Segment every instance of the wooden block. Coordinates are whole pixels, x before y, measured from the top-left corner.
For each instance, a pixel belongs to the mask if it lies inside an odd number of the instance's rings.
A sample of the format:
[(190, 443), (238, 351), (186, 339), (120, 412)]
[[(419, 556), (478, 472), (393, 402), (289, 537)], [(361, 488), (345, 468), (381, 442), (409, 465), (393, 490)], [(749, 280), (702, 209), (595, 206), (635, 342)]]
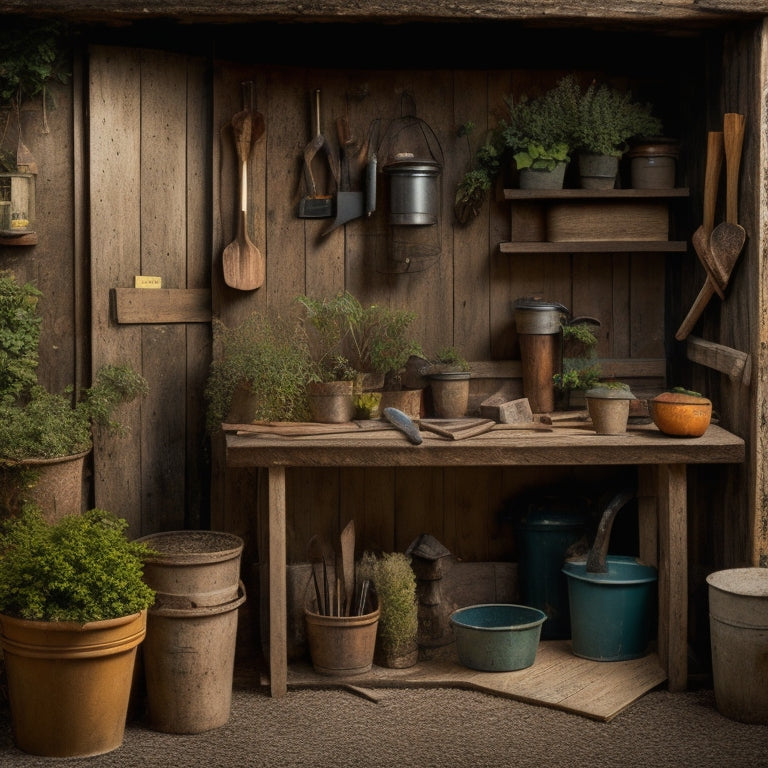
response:
[(533, 421), (533, 413), (527, 398), (520, 398), (516, 400), (509, 400), (503, 399), (504, 396), (497, 393), (492, 396), (481, 403), (480, 411), (481, 417), (492, 419), (499, 423), (523, 423)]
[(547, 209), (547, 241), (552, 242), (604, 241), (667, 241), (669, 234), (668, 206), (665, 202), (616, 200), (598, 203), (593, 201), (578, 201), (553, 204)]

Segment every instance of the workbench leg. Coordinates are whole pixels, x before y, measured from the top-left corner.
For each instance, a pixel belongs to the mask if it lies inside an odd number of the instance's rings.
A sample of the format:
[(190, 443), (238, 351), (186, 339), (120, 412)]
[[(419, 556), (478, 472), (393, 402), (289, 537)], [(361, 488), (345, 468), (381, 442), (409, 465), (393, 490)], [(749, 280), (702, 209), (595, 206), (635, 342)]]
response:
[(270, 693), (273, 697), (282, 696), (287, 692), (287, 617), (286, 584), (286, 473), (285, 467), (269, 467), (268, 472), (268, 537), (269, 559), (269, 658)]
[(659, 606), (658, 651), (662, 666), (667, 670), (669, 690), (673, 692), (684, 691), (687, 686), (688, 585), (687, 570), (687, 466), (683, 464), (659, 465), (657, 486), (659, 538)]

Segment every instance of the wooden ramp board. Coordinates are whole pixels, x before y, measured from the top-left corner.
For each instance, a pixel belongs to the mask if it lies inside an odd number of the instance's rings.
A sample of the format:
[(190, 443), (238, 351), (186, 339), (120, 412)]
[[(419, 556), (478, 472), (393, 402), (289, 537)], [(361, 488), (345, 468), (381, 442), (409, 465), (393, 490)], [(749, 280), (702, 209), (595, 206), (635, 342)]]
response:
[(472, 670), (458, 663), (454, 645), (447, 646), (441, 658), (423, 662), (406, 669), (390, 669), (374, 666), (369, 673), (343, 677), (316, 674), (308, 662), (290, 664), (288, 675), (288, 688), (335, 687), (346, 688), (375, 700), (375, 695), (368, 689), (398, 687), (437, 687), (452, 686), (478, 690), (532, 704), (547, 706), (601, 721), (608, 722), (643, 695), (665, 681), (666, 676), (655, 653), (634, 660), (613, 662), (599, 662), (578, 658), (572, 653), (570, 640), (540, 642), (534, 664), (529, 668), (512, 672), (484, 672)]

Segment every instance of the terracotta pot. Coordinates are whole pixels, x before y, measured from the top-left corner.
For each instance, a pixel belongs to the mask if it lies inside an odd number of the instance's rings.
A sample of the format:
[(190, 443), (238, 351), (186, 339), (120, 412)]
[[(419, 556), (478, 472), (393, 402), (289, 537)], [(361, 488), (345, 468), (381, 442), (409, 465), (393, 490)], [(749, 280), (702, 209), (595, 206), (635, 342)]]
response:
[(386, 407), (393, 407), (399, 409), (413, 420), (420, 420), (421, 417), (423, 389), (405, 389), (401, 390), (383, 390), (379, 408), (382, 413)]
[(362, 616), (327, 616), (316, 613), (307, 607), (305, 611), (307, 638), (314, 670), (320, 674), (338, 676), (363, 674), (372, 668), (380, 610), (378, 604), (375, 610)]
[(354, 414), (354, 404), (353, 399), (354, 381), (332, 381), (330, 382), (316, 382), (308, 385), (308, 395), (313, 421), (323, 423), (342, 423), (350, 421)]
[(628, 388), (597, 387), (586, 391), (585, 397), (590, 417), (597, 434), (609, 435), (625, 434), (629, 413), (630, 401), (636, 398)]
[(137, 647), (145, 638), (147, 610), (127, 617), (87, 623), (31, 621), (1, 616), (2, 634), (0, 638), (4, 655), (15, 742), (18, 748), (28, 753), (50, 757), (92, 756), (112, 751), (122, 745), (132, 683)]
[(430, 376), (430, 386), (432, 391), (434, 412), (437, 418), (463, 418), (466, 414), (468, 406), (470, 383), (470, 373), (466, 372), (434, 374)]
[(711, 421), (712, 407), (711, 401), (704, 397), (683, 393), (667, 392), (661, 394), (649, 402), (652, 419), (660, 431), (667, 435), (683, 437), (697, 437), (703, 435), (706, 431)]
[(29, 490), (30, 499), (40, 506), (47, 522), (54, 523), (66, 515), (79, 514), (83, 511), (83, 473), (85, 459), (91, 450), (77, 454), (49, 459), (27, 459), (21, 463), (37, 473), (37, 481)]

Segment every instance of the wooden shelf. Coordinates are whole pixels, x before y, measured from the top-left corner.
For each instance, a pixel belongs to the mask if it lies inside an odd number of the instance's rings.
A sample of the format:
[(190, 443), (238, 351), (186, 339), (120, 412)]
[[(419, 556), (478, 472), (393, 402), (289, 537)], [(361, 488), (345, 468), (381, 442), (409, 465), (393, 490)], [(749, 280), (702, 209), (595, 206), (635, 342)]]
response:
[(685, 252), (689, 249), (687, 241), (668, 241), (670, 200), (689, 197), (689, 188), (670, 188), (666, 189), (618, 189), (604, 190), (582, 189), (527, 190), (519, 189), (504, 189), (504, 197), (511, 207), (510, 240), (499, 245), (500, 253), (580, 253)]
[(534, 242), (503, 242), (499, 244), (500, 253), (592, 253), (605, 252), (609, 253), (624, 252), (685, 252), (688, 248), (687, 241), (613, 241)]
[(655, 189), (619, 189), (603, 190), (579, 189), (527, 190), (514, 188), (503, 190), (504, 200), (561, 200), (598, 199), (605, 200), (616, 199), (681, 198), (688, 197), (690, 193), (689, 188), (681, 188)]

